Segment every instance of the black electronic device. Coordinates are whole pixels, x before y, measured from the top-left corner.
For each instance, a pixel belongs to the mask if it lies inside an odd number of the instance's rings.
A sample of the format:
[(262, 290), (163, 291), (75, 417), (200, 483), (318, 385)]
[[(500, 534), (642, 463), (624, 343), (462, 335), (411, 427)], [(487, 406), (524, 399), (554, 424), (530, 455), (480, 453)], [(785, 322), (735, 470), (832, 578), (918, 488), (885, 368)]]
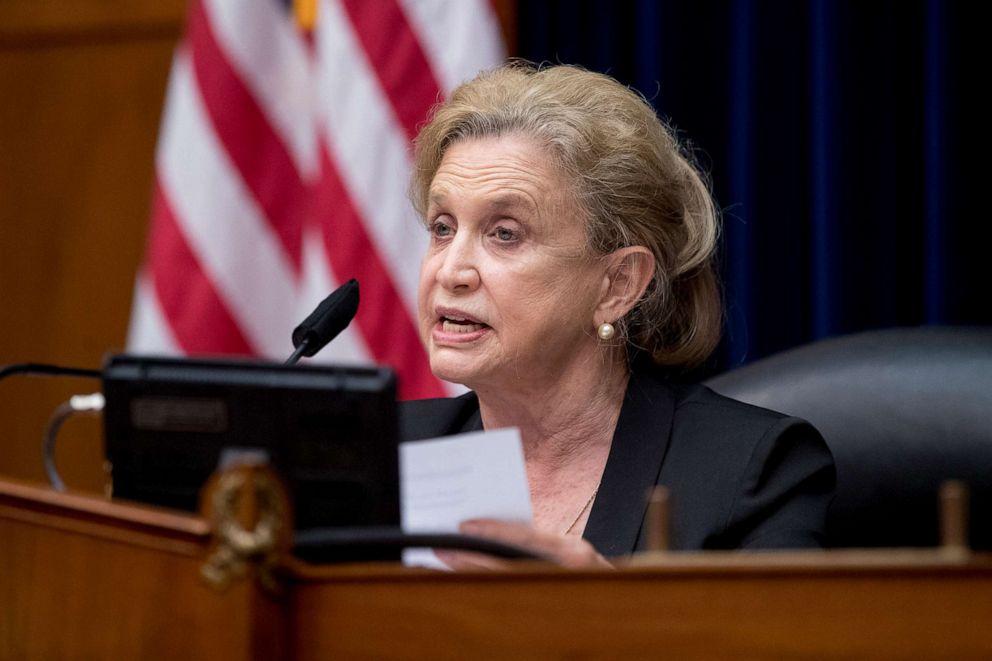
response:
[(188, 359), (114, 355), (107, 360), (103, 373), (106, 456), (112, 465), (113, 497), (190, 511), (197, 509), (200, 489), (225, 456), (233, 454), (262, 454), (288, 480), (297, 530), (326, 527), (395, 526), (400, 523), (397, 429), (396, 383), (394, 373), (386, 368), (317, 365), (293, 366), (246, 360)]

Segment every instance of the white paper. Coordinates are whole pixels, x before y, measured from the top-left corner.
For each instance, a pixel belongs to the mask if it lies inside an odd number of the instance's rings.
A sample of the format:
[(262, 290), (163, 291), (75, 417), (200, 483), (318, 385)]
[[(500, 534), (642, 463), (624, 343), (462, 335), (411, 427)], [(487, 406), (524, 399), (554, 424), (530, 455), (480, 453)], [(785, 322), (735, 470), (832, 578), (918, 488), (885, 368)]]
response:
[[(531, 523), (532, 512), (519, 431), (514, 428), (492, 431), (471, 433), (431, 440), (408, 442), (400, 445), (401, 516), (403, 531), (410, 533), (457, 533), (460, 522), (474, 518), (491, 518)], [(429, 549), (408, 549), (403, 554), (404, 564), (441, 568), (445, 567)]]

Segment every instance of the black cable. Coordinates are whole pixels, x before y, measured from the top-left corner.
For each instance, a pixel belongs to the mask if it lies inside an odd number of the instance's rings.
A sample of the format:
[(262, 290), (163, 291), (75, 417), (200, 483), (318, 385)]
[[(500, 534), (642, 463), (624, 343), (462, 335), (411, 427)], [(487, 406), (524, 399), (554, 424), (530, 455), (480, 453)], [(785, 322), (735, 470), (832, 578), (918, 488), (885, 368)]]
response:
[(39, 363), (18, 363), (0, 367), (0, 380), (12, 375), (21, 374), (30, 374), (50, 376), (69, 376), (91, 378), (100, 378), (103, 373), (99, 370), (58, 366), (58, 365)]
[(326, 553), (335, 553), (352, 549), (373, 547), (380, 550), (399, 550), (407, 548), (438, 548), (478, 552), (506, 559), (548, 560), (548, 558), (520, 547), (471, 536), (447, 533), (404, 533), (399, 528), (385, 527), (355, 527), (351, 528), (319, 528), (297, 531), (294, 538), (294, 551), (301, 556), (319, 556)]

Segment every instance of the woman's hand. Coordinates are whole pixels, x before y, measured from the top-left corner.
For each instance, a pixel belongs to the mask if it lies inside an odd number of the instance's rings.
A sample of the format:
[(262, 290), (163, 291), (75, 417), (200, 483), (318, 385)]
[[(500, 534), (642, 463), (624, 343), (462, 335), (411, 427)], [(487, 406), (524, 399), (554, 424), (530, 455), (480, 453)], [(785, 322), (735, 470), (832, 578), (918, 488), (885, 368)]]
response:
[[(546, 557), (564, 567), (575, 568), (612, 568), (611, 563), (594, 549), (590, 543), (578, 536), (562, 536), (538, 530), (529, 524), (491, 519), (472, 519), (463, 522), (459, 527), (459, 532), (466, 535), (485, 538), (521, 547)], [(477, 553), (436, 549), (435, 553), (440, 560), (453, 569), (502, 569), (509, 566), (508, 561)]]

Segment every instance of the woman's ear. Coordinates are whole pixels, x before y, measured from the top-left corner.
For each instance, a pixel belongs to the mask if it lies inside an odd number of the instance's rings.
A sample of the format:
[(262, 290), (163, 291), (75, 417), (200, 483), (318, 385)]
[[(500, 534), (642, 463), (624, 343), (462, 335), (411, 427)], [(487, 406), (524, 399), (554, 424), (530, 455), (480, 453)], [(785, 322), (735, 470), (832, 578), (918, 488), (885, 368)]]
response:
[(596, 311), (595, 324), (606, 322), (613, 323), (628, 313), (642, 297), (653, 276), (656, 265), (654, 257), (650, 250), (642, 246), (631, 246), (616, 250), (605, 257), (607, 267), (604, 276), (601, 299)]

